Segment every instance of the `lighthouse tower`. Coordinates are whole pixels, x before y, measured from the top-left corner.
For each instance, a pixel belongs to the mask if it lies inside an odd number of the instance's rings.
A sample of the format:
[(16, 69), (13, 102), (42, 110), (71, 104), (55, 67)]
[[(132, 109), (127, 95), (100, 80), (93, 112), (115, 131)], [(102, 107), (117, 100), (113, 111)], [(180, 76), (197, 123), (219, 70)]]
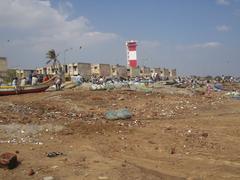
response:
[(127, 64), (128, 68), (136, 68), (137, 66), (137, 51), (136, 53), (137, 42), (132, 40), (131, 41), (127, 41), (126, 43), (127, 51)]

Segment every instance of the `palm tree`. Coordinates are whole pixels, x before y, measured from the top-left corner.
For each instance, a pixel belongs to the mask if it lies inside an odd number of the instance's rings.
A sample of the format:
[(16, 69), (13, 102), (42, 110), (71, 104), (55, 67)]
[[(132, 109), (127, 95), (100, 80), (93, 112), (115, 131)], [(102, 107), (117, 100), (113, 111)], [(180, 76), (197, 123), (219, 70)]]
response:
[(57, 58), (58, 55), (56, 53), (54, 49), (49, 50), (46, 54), (48, 59), (50, 59), (45, 63), (48, 64), (52, 63), (52, 65), (51, 65), (53, 69), (56, 74), (59, 73), (61, 73), (61, 64), (59, 60)]

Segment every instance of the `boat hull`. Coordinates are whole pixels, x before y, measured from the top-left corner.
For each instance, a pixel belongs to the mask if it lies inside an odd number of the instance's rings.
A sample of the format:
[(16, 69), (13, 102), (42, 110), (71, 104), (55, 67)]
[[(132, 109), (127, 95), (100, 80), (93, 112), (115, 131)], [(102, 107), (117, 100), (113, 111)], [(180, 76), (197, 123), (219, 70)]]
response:
[(23, 94), (30, 93), (35, 93), (42, 92), (49, 88), (49, 86), (25, 86), (27, 87), (23, 87), (15, 88), (16, 87), (4, 89), (0, 89), (0, 96), (7, 95)]

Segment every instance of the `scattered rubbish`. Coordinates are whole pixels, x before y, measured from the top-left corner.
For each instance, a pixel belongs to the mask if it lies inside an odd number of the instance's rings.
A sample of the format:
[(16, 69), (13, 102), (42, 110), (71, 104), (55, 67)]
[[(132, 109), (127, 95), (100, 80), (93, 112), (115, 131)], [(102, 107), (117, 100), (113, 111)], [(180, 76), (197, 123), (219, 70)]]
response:
[(114, 111), (112, 110), (105, 113), (105, 118), (109, 120), (113, 120), (124, 119), (130, 119), (132, 117), (132, 113), (127, 109), (125, 108), (123, 109), (116, 110)]
[(1, 154), (0, 157), (0, 167), (3, 168), (13, 169), (18, 166), (19, 163), (17, 159), (17, 155), (13, 153), (6, 152), (6, 153)]
[(217, 84), (214, 84), (214, 90), (216, 91), (220, 91), (224, 90), (223, 85), (219, 83), (215, 83)]
[(51, 157), (49, 158), (55, 157), (61, 155), (63, 155), (63, 153), (59, 152), (49, 152), (48, 154), (47, 152), (47, 157)]

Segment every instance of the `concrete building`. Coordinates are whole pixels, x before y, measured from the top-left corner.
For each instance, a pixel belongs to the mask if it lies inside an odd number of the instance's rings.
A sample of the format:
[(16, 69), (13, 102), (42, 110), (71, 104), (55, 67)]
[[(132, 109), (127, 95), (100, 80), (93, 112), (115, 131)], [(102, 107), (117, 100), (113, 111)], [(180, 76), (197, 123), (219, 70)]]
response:
[(7, 58), (5, 57), (0, 57), (0, 77), (6, 77), (7, 73), (7, 68), (8, 70), (7, 65)]
[(140, 68), (139, 67), (133, 68), (135, 67), (130, 67), (129, 72), (129, 76), (131, 77), (135, 77), (140, 76)]
[(91, 67), (91, 74), (95, 76), (105, 76), (103, 77), (111, 76), (111, 66), (108, 64), (92, 64)]
[(177, 74), (176, 69), (171, 69), (170, 72), (170, 77), (172, 78), (176, 78), (177, 76)]
[(151, 68), (151, 73), (158, 73), (156, 74), (161, 75), (162, 73), (162, 69), (160, 68)]
[(29, 77), (29, 75), (33, 73), (35, 70), (31, 69), (26, 69), (20, 70), (22, 69), (16, 69), (16, 77), (20, 78), (27, 77), (25, 78)]
[(36, 70), (37, 74), (43, 74), (41, 75), (47, 74), (47, 67), (43, 67), (41, 68), (37, 68)]
[(65, 70), (65, 74), (69, 75), (70, 76), (75, 76), (79, 74), (83, 77), (83, 78), (88, 79), (91, 77), (91, 64), (89, 63), (71, 63), (73, 64), (69, 64), (64, 68)]
[(151, 76), (151, 68), (149, 67), (144, 66), (140, 68), (140, 75), (144, 77), (148, 77)]
[(128, 72), (126, 66), (118, 65), (112, 65), (111, 68), (111, 76), (116, 77), (120, 77), (127, 78), (128, 74)]
[(164, 78), (169, 78), (170, 77), (170, 73), (169, 69), (165, 68), (163, 68), (161, 72), (160, 76)]

